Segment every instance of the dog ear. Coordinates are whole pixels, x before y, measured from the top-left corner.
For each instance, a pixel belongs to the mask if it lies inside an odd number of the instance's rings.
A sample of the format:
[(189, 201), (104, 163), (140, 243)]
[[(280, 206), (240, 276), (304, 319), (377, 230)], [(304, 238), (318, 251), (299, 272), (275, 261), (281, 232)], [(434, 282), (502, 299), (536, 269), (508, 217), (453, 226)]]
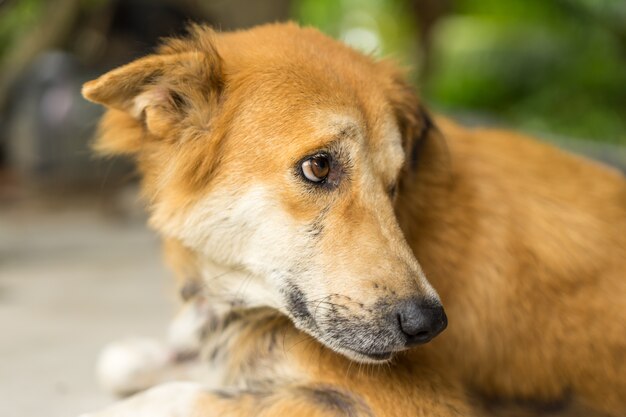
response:
[(155, 139), (166, 140), (175, 140), (178, 126), (189, 126), (201, 129), (207, 128), (215, 110), (223, 87), (221, 59), (212, 44), (204, 41), (205, 50), (186, 50), (162, 47), (161, 51), (172, 52), (147, 56), (111, 71), (94, 80), (85, 83), (82, 90), (83, 96), (90, 101), (104, 105), (109, 109), (101, 124), (100, 134), (94, 147), (101, 152), (110, 154), (135, 153), (140, 149), (143, 140)]
[(418, 98), (414, 88), (406, 81), (403, 74), (395, 70), (391, 76), (392, 82), (388, 94), (389, 100), (394, 112), (402, 138), (406, 157), (405, 170), (407, 175), (412, 175), (418, 172), (431, 176), (436, 176), (444, 170), (448, 171), (448, 152), (443, 135), (434, 122), (428, 111), (424, 107)]

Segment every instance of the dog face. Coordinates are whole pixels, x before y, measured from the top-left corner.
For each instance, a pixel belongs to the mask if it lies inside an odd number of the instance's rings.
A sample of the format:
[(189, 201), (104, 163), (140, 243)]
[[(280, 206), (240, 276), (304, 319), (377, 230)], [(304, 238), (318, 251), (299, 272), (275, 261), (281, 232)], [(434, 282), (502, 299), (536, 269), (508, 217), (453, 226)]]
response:
[(271, 306), (288, 315), (297, 326), (334, 350), (356, 360), (373, 362), (388, 360), (392, 353), (429, 340), (446, 327), (446, 319), (437, 295), (424, 276), (396, 220), (393, 208), (397, 185), (411, 155), (417, 133), (426, 131), (416, 98), (403, 83), (401, 75), (387, 62), (376, 62), (316, 32), (293, 25), (272, 25), (241, 32), (214, 35), (208, 28), (192, 27), (190, 38), (167, 41), (157, 53), (117, 69), (85, 85), (83, 92), (88, 99), (108, 106), (97, 145), (102, 152), (133, 154), (143, 176), (143, 190), (151, 204), (151, 224), (167, 238), (178, 241), (192, 252), (208, 291), (215, 299), (246, 307)]

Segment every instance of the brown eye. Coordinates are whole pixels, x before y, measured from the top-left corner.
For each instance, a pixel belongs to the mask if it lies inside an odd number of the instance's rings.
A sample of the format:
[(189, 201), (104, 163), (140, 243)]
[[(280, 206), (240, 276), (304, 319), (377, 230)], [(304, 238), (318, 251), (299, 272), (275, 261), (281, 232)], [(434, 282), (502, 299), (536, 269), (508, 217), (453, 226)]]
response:
[(305, 160), (302, 164), (302, 172), (306, 179), (313, 182), (318, 183), (324, 181), (328, 175), (330, 171), (330, 163), (328, 155), (317, 155), (312, 157)]

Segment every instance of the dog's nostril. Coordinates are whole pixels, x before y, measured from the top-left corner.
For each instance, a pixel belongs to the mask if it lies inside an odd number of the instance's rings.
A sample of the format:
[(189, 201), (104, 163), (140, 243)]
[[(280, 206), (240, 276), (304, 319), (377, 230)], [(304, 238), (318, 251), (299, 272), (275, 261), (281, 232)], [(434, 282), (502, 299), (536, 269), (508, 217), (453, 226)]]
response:
[(429, 341), (446, 328), (447, 324), (447, 318), (443, 308), (438, 302), (426, 302), (422, 300), (413, 299), (406, 300), (399, 304), (396, 315), (400, 329), (405, 337), (407, 346), (425, 343)]

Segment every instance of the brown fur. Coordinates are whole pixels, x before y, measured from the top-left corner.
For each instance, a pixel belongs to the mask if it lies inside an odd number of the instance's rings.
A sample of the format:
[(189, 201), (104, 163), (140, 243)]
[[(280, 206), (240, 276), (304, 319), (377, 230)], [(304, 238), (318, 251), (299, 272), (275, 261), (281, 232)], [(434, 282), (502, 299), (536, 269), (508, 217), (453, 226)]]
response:
[[(328, 213), (324, 224), (336, 225), (331, 239), (321, 241), (329, 274), (340, 275), (345, 268), (372, 279), (360, 287), (334, 282), (338, 293), (367, 297), (361, 307), (383, 291), (398, 297), (419, 290), (401, 278), (405, 272), (402, 234), (445, 305), (450, 321), (449, 329), (428, 345), (398, 355), (390, 365), (360, 367), (294, 329), (288, 320), (269, 313), (249, 317), (256, 330), (237, 330), (228, 365), (233, 373), (259, 352), (246, 350), (278, 334), (289, 348), (270, 354), (272, 364), (283, 364), (294, 373), (272, 385), (256, 384), (258, 390), (206, 394), (197, 405), (199, 416), (217, 409), (216, 415), (278, 415), (431, 416), (470, 415), (468, 402), (458, 383), (480, 398), (545, 403), (564, 402), (564, 407), (585, 407), (590, 415), (624, 416), (626, 407), (626, 183), (622, 174), (511, 132), (481, 129), (468, 130), (440, 117), (428, 131), (426, 113), (398, 70), (388, 62), (376, 62), (312, 30), (289, 25), (272, 25), (241, 32), (218, 34), (195, 26), (191, 38), (169, 41), (155, 55), (139, 60), (85, 85), (85, 97), (109, 106), (96, 147), (104, 153), (135, 155), (142, 173), (144, 194), (151, 203), (151, 225), (165, 234), (170, 262), (183, 280), (200, 278), (200, 254), (169, 233), (181, 225), (179, 215), (213, 189), (230, 186), (235, 193), (256, 180), (270, 185), (284, 210), (294, 219), (313, 220), (328, 203), (328, 196), (308, 200), (280, 174), (284, 167), (329, 141), (317, 110), (350, 111), (366, 135), (371, 164), (381, 182), (378, 196), (356, 183)], [(406, 159), (400, 177), (386, 165), (384, 119), (391, 113), (401, 132)], [(403, 232), (385, 242), (372, 212), (388, 231), (398, 222)], [(394, 213), (387, 209), (386, 188), (399, 181)], [(252, 367), (242, 374), (274, 375), (274, 371)], [(383, 247), (393, 247), (399, 258), (390, 260)], [(355, 259), (354, 243), (366, 240)], [(371, 271), (388, 272), (390, 279)]]
[[(438, 123), (447, 139), (452, 165), (448, 186), (427, 190), (415, 181), (413, 190), (401, 194), (398, 213), (408, 239), (429, 278), (438, 290), (454, 325), (428, 348), (434, 350), (445, 350), (452, 357), (463, 355), (464, 359), (455, 363), (466, 382), (489, 396), (553, 399), (571, 395), (608, 413), (623, 414), (626, 376), (626, 323), (624, 266), (626, 259), (626, 191), (624, 177), (617, 172), (513, 133), (481, 129), (469, 131), (440, 119)], [(420, 202), (417, 195), (432, 192), (431, 197)]]

